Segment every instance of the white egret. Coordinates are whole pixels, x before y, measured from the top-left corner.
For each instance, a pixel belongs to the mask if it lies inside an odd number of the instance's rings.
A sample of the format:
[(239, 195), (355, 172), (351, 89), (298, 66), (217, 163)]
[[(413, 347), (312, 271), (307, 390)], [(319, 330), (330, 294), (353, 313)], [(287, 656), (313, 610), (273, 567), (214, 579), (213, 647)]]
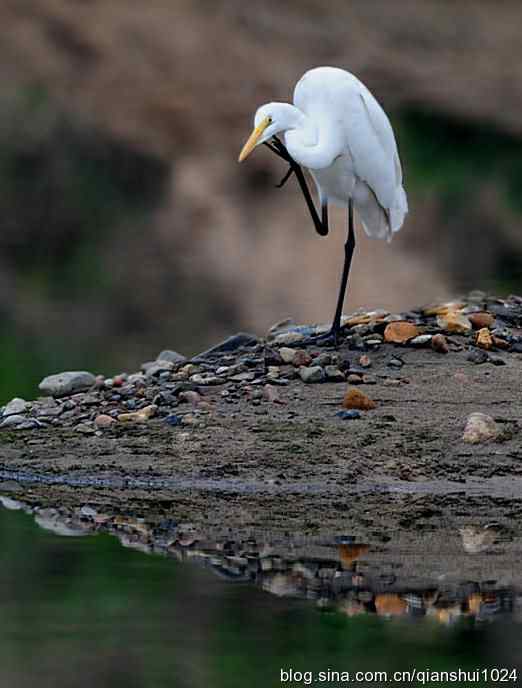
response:
[[(368, 237), (391, 240), (393, 233), (400, 229), (408, 209), (406, 196), (402, 183), (402, 170), (393, 130), (385, 112), (366, 86), (352, 74), (339, 68), (321, 67), (307, 71), (295, 86), (293, 104), (273, 102), (262, 106), (255, 113), (254, 129), (240, 153), (239, 162), (243, 161), (258, 145), (264, 144), (291, 166), (279, 186), (283, 185), (293, 172), (296, 176), (318, 233), (324, 236), (328, 233), (328, 203), (348, 207), (348, 236), (345, 246), (345, 258), (337, 306), (330, 334), (336, 343), (340, 332), (342, 308), (355, 244), (353, 208), (357, 213)], [(320, 218), (309, 191), (301, 166), (306, 167), (316, 184), (321, 210)], [(276, 135), (280, 133), (284, 134), (284, 144)]]

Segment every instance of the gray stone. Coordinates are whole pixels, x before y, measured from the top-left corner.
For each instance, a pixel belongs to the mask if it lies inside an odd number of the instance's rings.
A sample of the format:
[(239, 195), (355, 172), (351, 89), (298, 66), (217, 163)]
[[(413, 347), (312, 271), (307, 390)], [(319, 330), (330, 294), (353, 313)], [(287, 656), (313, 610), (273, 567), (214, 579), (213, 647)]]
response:
[(11, 415), (18, 415), (23, 414), (30, 409), (30, 404), (21, 398), (14, 398), (4, 407), (3, 414), (4, 418)]
[(299, 374), (303, 382), (308, 383), (314, 383), (323, 382), (325, 375), (324, 370), (320, 366), (316, 366), (304, 367), (304, 366), (299, 369)]
[(29, 418), (25, 416), (19, 415), (8, 415), (0, 424), (0, 428), (25, 429), (32, 429), (40, 426), (40, 424), (37, 420)]
[(82, 391), (86, 390), (94, 386), (96, 379), (92, 373), (85, 371), (70, 371), (48, 376), (42, 380), (39, 386), (40, 391), (49, 396), (58, 397), (70, 395)]
[(145, 383), (145, 377), (143, 373), (139, 372), (129, 375), (128, 379), (128, 383), (131, 384), (141, 384)]
[(234, 382), (248, 382), (254, 380), (256, 376), (254, 372), (243, 372), (232, 376), (229, 379)]
[(279, 355), (284, 363), (289, 364), (293, 363), (296, 354), (296, 350), (292, 348), (287, 347), (283, 347), (278, 350)]
[(333, 365), (328, 365), (324, 368), (327, 379), (332, 382), (342, 382), (346, 380), (345, 375), (341, 372), (337, 366)]
[(496, 439), (499, 435), (499, 429), (495, 421), (492, 417), (480, 412), (470, 413), (467, 419), (465, 429), (462, 438), (465, 443), (477, 444), (487, 442)]
[(281, 346), (283, 347), (288, 345), (295, 344), (301, 342), (305, 339), (305, 335), (299, 332), (289, 331), (291, 332), (285, 332), (280, 334), (275, 337), (274, 344), (276, 346)]
[(487, 352), (480, 349), (473, 349), (467, 354), (466, 359), (471, 362), (478, 365), (488, 362), (489, 357)]
[(41, 418), (56, 417), (62, 414), (64, 410), (64, 406), (57, 403), (54, 398), (50, 397), (51, 398), (43, 398), (39, 399), (35, 406), (36, 413), (37, 417)]
[(211, 374), (205, 373), (196, 373), (190, 377), (190, 381), (196, 385), (209, 386), (225, 384), (226, 380)]
[(420, 347), (426, 346), (430, 344), (433, 335), (427, 334), (422, 334), (415, 337), (409, 341), (409, 345), (413, 346)]
[(167, 361), (173, 364), (184, 364), (187, 360), (187, 358), (181, 354), (175, 351), (171, 350), (163, 350), (157, 357), (157, 361)]
[(213, 355), (232, 352), (244, 347), (252, 347), (258, 343), (258, 339), (254, 334), (240, 332), (240, 333), (231, 336), (215, 346), (195, 356), (192, 360), (197, 361)]
[(164, 372), (170, 372), (173, 370), (174, 366), (172, 362), (165, 360), (156, 360), (158, 361), (148, 362), (143, 364), (142, 369), (145, 373), (148, 378), (160, 376), (159, 375)]
[(332, 355), (328, 353), (324, 352), (317, 356), (314, 361), (314, 364), (323, 367), (325, 367), (333, 364)]
[(88, 423), (80, 423), (74, 427), (74, 431), (81, 433), (81, 434), (90, 435), (95, 433), (95, 428), (92, 424)]

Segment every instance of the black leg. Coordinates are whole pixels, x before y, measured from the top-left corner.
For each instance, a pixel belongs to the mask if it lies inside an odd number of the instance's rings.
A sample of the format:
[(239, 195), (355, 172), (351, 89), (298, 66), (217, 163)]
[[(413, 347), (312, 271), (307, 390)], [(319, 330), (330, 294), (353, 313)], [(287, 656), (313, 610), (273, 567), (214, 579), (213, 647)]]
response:
[(322, 206), (322, 225), (328, 229), (329, 225), (328, 220), (328, 206), (325, 202)]
[(293, 173), (294, 171), (292, 167), (290, 166), (287, 172), (280, 182), (276, 186), (276, 188), (282, 188), (288, 180)]
[(336, 344), (341, 328), (341, 319), (344, 300), (350, 269), (352, 259), (355, 247), (355, 235), (353, 217), (353, 202), (350, 198), (348, 212), (348, 222), (349, 226), (347, 239), (345, 245), (345, 258), (342, 275), (336, 310), (331, 330), (331, 334)]
[[(300, 166), (297, 166), (295, 173), (297, 179), (304, 197), (316, 230), (319, 235), (324, 236), (328, 235), (329, 229), (328, 225), (327, 210), (325, 213), (326, 204), (322, 206), (322, 222), (318, 215), (303, 172)], [(326, 224), (323, 223), (326, 218)]]
[(314, 224), (317, 233), (325, 237), (329, 232), (326, 204), (322, 206), (322, 218), (319, 218), (302, 169), (289, 154), (286, 148), (279, 138), (273, 136), (273, 143), (265, 142), (266, 146), (279, 157), (289, 163), (290, 169), (278, 186), (282, 186), (287, 180), (292, 172), (295, 174)]

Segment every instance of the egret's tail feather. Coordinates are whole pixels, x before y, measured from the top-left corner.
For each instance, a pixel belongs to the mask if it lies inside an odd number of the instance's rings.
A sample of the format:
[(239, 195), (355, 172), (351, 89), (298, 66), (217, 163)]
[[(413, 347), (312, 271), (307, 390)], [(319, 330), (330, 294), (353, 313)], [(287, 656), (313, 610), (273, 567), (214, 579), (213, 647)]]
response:
[(359, 181), (356, 185), (353, 198), (355, 208), (357, 211), (366, 235), (371, 238), (391, 240), (394, 233), (400, 230), (408, 209), (407, 199), (404, 190), (401, 186), (397, 194), (396, 202), (392, 208), (388, 211), (381, 206), (372, 190), (364, 183)]

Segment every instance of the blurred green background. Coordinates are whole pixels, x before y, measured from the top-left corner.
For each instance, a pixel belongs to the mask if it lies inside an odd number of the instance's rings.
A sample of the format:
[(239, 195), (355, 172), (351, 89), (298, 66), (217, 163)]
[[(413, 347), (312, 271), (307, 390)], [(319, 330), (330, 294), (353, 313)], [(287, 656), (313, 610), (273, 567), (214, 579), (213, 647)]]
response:
[(4, 75), (0, 89), (0, 404), (14, 395), (33, 397), (39, 380), (47, 373), (78, 368), (108, 374), (135, 369), (166, 347), (190, 354), (241, 328), (263, 333), (271, 323), (290, 315), (301, 321), (330, 319), (341, 262), (345, 220), (341, 212), (332, 214), (337, 230), (326, 242), (316, 238), (296, 187), (274, 190), (283, 168), (264, 150), (239, 167), (235, 161), (258, 105), (271, 100), (291, 100), (292, 87), (306, 69), (326, 63), (350, 69), (366, 83), (388, 111), (397, 133), (411, 209), (406, 225), (391, 246), (360, 238), (346, 311), (362, 305), (404, 309), (475, 287), (504, 294), (522, 291), (522, 136), (519, 26), (522, 22), (521, 3), (480, 1), (472, 3), (330, 1), (245, 4), (239, 0), (152, 2), (143, 7), (127, 0), (86, 3), (55, 0), (5, 0), (0, 8), (0, 55)]

